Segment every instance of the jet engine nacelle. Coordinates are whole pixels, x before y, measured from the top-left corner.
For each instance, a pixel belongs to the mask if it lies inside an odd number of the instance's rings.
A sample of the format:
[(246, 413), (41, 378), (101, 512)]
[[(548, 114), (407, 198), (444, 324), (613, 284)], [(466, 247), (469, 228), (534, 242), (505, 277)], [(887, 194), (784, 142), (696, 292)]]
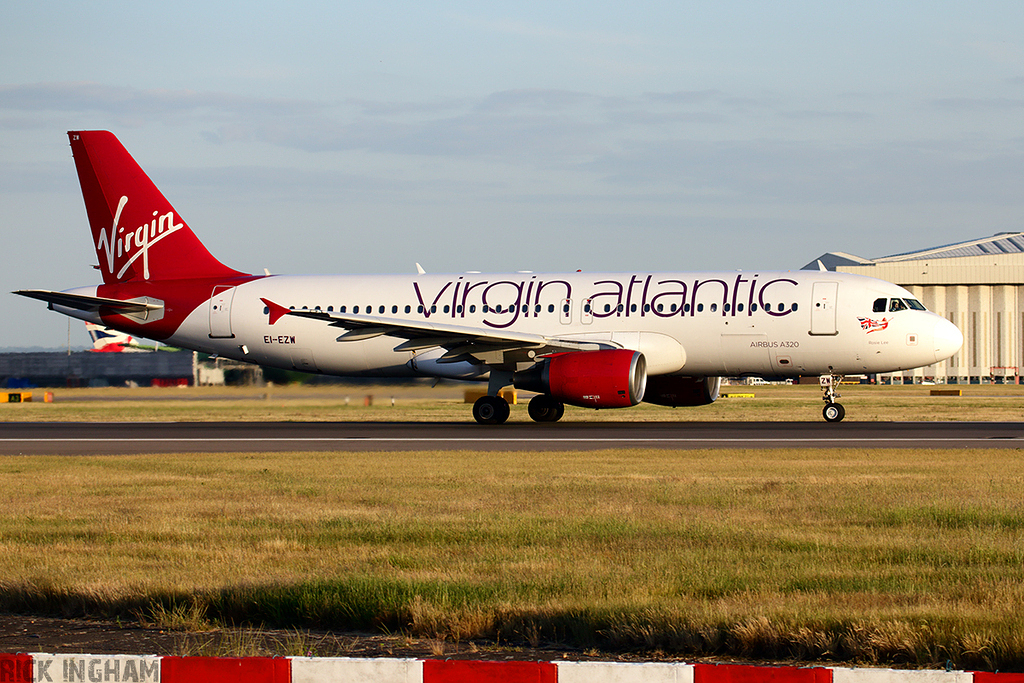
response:
[(694, 377), (661, 375), (649, 377), (647, 383), (647, 389), (643, 399), (646, 402), (664, 406), (675, 407), (707, 405), (713, 402), (718, 398), (720, 385), (720, 377)]
[(642, 353), (626, 349), (586, 351), (559, 354), (549, 357), (527, 370), (514, 373), (513, 383), (516, 388), (550, 395), (558, 400), (571, 405), (594, 408), (613, 408), (634, 406), (643, 400), (647, 378), (646, 371), (646, 362)]

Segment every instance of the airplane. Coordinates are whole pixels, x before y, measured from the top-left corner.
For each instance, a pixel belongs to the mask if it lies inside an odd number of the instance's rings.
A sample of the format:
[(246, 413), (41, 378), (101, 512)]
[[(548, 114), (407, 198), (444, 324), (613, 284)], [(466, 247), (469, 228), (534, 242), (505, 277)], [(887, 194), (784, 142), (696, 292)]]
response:
[(959, 352), (964, 336), (950, 321), (927, 310), (908, 290), (885, 281), (852, 274), (812, 271), (773, 271), (583, 273), (427, 274), (418, 266), (416, 275), (293, 276), (243, 273), (215, 259), (112, 132), (69, 131), (69, 138), (84, 198), (103, 284), (60, 291), (20, 290), (13, 293), (45, 301), (51, 310), (130, 334), (197, 351), (273, 367), (342, 376), (443, 378), (487, 382), (487, 393), (473, 404), (473, 418), (480, 424), (504, 424), (512, 411), (499, 392), (509, 386), (538, 394), (529, 402), (528, 415), (537, 422), (555, 422), (563, 416), (565, 404), (597, 409), (628, 407), (644, 402), (674, 407), (707, 405), (718, 399), (721, 376), (820, 376), (825, 421), (840, 422), (846, 414), (836, 389), (844, 375), (896, 372), (937, 363)]
[(111, 353), (119, 353), (140, 350), (137, 342), (131, 335), (90, 322), (85, 322), (86, 329), (93, 343), (92, 352)]
[(151, 345), (140, 344), (137, 339), (126, 333), (107, 327), (90, 322), (85, 322), (86, 329), (93, 343), (92, 352), (101, 352), (105, 353), (114, 352), (142, 352), (165, 351), (171, 352), (181, 350), (169, 346)]

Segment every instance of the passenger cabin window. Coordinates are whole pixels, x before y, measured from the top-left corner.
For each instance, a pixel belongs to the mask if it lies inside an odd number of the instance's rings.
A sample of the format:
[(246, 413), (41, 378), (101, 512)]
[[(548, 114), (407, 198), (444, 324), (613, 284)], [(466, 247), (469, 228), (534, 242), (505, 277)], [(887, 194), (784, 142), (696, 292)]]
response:
[(907, 310), (907, 306), (902, 299), (894, 298), (890, 300), (889, 312), (894, 312), (903, 310)]

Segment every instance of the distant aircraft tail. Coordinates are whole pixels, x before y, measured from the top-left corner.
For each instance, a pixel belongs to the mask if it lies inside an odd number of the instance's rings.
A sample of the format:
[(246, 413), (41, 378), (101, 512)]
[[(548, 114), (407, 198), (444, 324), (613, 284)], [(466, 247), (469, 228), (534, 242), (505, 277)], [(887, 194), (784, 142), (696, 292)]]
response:
[(69, 135), (104, 284), (160, 280), (211, 278), (227, 278), (245, 275), (222, 264), (209, 252), (146, 174), (113, 134), (106, 131), (69, 131)]
[(137, 346), (132, 337), (133, 336), (99, 325), (86, 322), (87, 331), (93, 342), (94, 347), (91, 351), (98, 352), (124, 352), (128, 347)]

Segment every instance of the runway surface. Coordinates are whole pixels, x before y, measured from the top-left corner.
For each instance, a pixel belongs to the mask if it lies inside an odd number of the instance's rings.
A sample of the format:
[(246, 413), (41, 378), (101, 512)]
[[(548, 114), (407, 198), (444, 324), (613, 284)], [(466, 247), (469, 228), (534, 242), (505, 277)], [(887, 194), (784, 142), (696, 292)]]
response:
[(636, 447), (683, 449), (712, 448), (846, 447), (873, 448), (1024, 448), (1024, 423), (964, 422), (927, 422), (845, 423), (799, 422), (558, 423), (554, 424), (512, 423), (499, 426), (482, 426), (472, 423), (379, 422), (278, 422), (108, 423), (0, 423), (0, 455), (76, 455), (186, 452), (448, 450), (562, 450)]

